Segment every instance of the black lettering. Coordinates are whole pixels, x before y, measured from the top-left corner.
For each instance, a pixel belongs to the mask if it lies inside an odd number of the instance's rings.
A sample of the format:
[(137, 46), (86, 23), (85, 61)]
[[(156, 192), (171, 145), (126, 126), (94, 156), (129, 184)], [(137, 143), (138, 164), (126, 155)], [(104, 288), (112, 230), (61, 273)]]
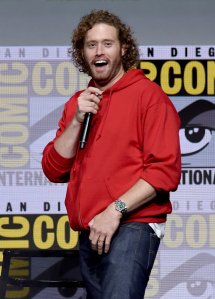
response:
[(171, 57), (176, 57), (178, 55), (178, 51), (177, 48), (172, 47), (171, 50)]
[(147, 56), (150, 57), (154, 57), (154, 48), (147, 48)]
[(25, 58), (25, 48), (20, 48), (19, 51), (19, 58)]
[(202, 183), (206, 184), (209, 183), (207, 184), (212, 184), (212, 172), (210, 169), (209, 171), (205, 170), (203, 172), (203, 178), (204, 182)]
[(50, 209), (50, 203), (48, 202), (44, 202), (44, 211), (49, 211)]
[(215, 48), (211, 47), (210, 47), (208, 52), (209, 56), (210, 57), (214, 57), (215, 55)]
[(5, 58), (11, 58), (11, 53), (9, 48), (7, 48), (5, 52)]
[(179, 209), (179, 202), (177, 201), (173, 201), (173, 210), (176, 211)]
[(43, 48), (42, 53), (43, 57), (45, 58), (49, 56), (49, 50), (47, 48)]
[(196, 49), (196, 57), (201, 57), (201, 49), (202, 48), (198, 47)]
[(203, 170), (182, 170), (181, 175), (181, 180), (180, 184), (190, 184), (190, 185), (194, 184), (198, 185), (202, 184), (207, 185), (211, 185), (215, 184), (215, 172), (211, 169), (205, 169)]
[(20, 205), (20, 211), (25, 211), (26, 213), (27, 209), (27, 203), (25, 202), (21, 202)]
[(56, 50), (56, 55), (58, 59), (60, 56), (60, 52), (58, 47)]
[(212, 201), (211, 200), (210, 205), (211, 210), (215, 210), (215, 201)]
[(11, 203), (7, 202), (9, 203), (7, 203), (6, 212), (12, 212), (12, 207)]
[(194, 173), (194, 175), (193, 180), (194, 178), (194, 183), (198, 185), (202, 183), (202, 174), (200, 170), (196, 170)]
[(37, 185), (42, 185), (43, 183), (43, 177), (44, 177), (42, 172), (35, 172), (34, 175), (34, 184)]
[(6, 186), (6, 173), (4, 172), (0, 172), (0, 185), (2, 186)]

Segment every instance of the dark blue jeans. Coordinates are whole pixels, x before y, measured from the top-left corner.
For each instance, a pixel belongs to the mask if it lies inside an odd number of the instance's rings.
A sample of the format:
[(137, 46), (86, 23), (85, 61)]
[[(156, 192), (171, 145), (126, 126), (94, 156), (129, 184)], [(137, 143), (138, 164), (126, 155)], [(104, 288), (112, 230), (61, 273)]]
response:
[(157, 253), (160, 242), (160, 240), (149, 225), (145, 223), (127, 223), (121, 225), (112, 239), (109, 253), (107, 254), (98, 255), (97, 252), (91, 250), (91, 245), (89, 239), (89, 232), (81, 232), (79, 241), (80, 261), (82, 275), (86, 285), (87, 295), (88, 293), (87, 299), (143, 299), (145, 291), (149, 278), (150, 273)]

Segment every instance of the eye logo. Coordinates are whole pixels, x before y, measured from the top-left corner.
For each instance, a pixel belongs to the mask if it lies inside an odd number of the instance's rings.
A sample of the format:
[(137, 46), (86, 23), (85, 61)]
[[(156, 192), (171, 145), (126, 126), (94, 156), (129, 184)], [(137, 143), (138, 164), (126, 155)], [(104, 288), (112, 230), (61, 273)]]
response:
[[(210, 157), (213, 157), (214, 153), (214, 143), (215, 123), (215, 106), (212, 102), (205, 100), (198, 100), (181, 110), (179, 114), (181, 121), (180, 137), (182, 158), (184, 163), (181, 164), (185, 165), (194, 164), (203, 162), (202, 159), (208, 161), (206, 154)], [(197, 156), (198, 162), (193, 160), (195, 155)], [(209, 166), (207, 163), (205, 166)], [(196, 154), (199, 154), (198, 156)]]
[(199, 253), (178, 266), (161, 279), (160, 290), (160, 298), (163, 299), (174, 298), (176, 293), (181, 293), (181, 298), (192, 299), (197, 298), (206, 299), (210, 299), (214, 298), (214, 292), (215, 280), (214, 276), (215, 266), (215, 258), (213, 255), (206, 253)]
[(187, 156), (195, 154), (201, 151), (206, 147), (207, 147), (211, 140), (212, 136), (212, 130), (201, 127), (189, 127), (180, 130), (180, 139), (182, 142), (183, 147), (182, 150), (182, 154), (183, 156)]

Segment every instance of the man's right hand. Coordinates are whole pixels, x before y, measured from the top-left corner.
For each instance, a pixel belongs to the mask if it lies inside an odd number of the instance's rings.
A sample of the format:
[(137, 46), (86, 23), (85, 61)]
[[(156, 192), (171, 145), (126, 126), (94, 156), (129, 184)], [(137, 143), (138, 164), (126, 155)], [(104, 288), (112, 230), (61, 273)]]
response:
[(99, 104), (102, 93), (102, 91), (97, 88), (93, 87), (89, 87), (81, 93), (78, 99), (77, 107), (75, 115), (62, 134), (55, 141), (54, 145), (57, 152), (62, 156), (66, 158), (71, 158), (75, 156), (78, 143), (81, 126), (84, 120), (85, 114), (89, 112), (96, 114), (99, 108)]
[(85, 114), (89, 112), (96, 114), (99, 108), (99, 104), (101, 99), (102, 91), (95, 87), (89, 87), (84, 91), (82, 92), (78, 98), (77, 108), (75, 116), (76, 120), (80, 123), (82, 123), (84, 120)]

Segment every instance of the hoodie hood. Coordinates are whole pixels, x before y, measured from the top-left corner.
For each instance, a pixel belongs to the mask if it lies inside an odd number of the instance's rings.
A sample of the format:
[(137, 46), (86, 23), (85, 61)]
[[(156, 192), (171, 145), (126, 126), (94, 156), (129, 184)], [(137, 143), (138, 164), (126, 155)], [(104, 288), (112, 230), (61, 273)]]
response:
[[(103, 92), (103, 96), (108, 97), (105, 112), (102, 118), (102, 123), (97, 132), (97, 136), (96, 140), (100, 139), (102, 136), (103, 129), (110, 109), (111, 103), (111, 99), (113, 94), (118, 92), (135, 84), (142, 80), (150, 80), (145, 76), (143, 71), (138, 69), (132, 69), (127, 72), (114, 84)], [(93, 79), (91, 79), (88, 86), (92, 86), (95, 87), (95, 83), (94, 83)]]
[[(140, 81), (145, 79), (148, 80), (144, 74), (145, 73), (141, 70), (137, 69), (132, 69), (127, 72), (114, 84), (110, 87), (103, 91), (103, 97), (107, 99), (106, 102), (105, 106), (106, 106), (104, 113), (103, 113), (101, 125), (97, 128), (97, 135), (96, 140), (98, 140), (102, 137), (103, 129), (110, 110), (111, 104), (112, 94), (117, 93), (122, 90), (127, 88), (130, 86), (134, 85)], [(91, 79), (88, 86), (92, 86), (95, 87), (95, 83), (94, 83), (93, 79)]]
[[(149, 80), (144, 74), (143, 70), (137, 69), (132, 69), (127, 72), (114, 84), (109, 88), (103, 91), (105, 92), (102, 93), (111, 93), (117, 91), (119, 91), (130, 86), (139, 81), (145, 79), (145, 80)], [(95, 87), (95, 83), (94, 83), (93, 79), (91, 79), (88, 86), (92, 86)]]

